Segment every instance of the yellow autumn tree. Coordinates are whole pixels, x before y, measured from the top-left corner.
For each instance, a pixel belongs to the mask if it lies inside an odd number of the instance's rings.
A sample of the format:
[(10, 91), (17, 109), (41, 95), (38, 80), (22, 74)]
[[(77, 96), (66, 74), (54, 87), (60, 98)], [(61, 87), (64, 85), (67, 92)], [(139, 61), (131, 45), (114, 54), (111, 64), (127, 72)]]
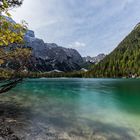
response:
[[(22, 71), (25, 67), (28, 59), (31, 54), (31, 50), (27, 48), (23, 48), (24, 44), (24, 36), (27, 30), (27, 25), (24, 21), (20, 24), (14, 23), (16, 22), (11, 21), (11, 15), (9, 12), (10, 9), (21, 5), (22, 4), (22, 0), (1, 0), (0, 3), (0, 70), (1, 74), (0, 75), (0, 79), (2, 82), (6, 80), (6, 83), (0, 87), (0, 93), (6, 92), (7, 91), (13, 87), (16, 86), (17, 83), (23, 79), (21, 77), (17, 77), (17, 72), (18, 72)], [(18, 64), (18, 67), (14, 67), (14, 69), (10, 69), (7, 65), (9, 63), (11, 63), (13, 65)], [(3, 65), (4, 67), (1, 66)]]

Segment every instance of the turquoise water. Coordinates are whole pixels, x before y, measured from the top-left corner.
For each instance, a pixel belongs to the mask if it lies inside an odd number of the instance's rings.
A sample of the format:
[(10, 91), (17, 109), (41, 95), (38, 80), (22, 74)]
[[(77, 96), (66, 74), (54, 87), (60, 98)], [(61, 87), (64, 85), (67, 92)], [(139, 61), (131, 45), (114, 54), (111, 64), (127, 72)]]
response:
[[(23, 112), (17, 118), (26, 123), (26, 125), (23, 131), (28, 129), (32, 130), (40, 129), (40, 135), (44, 135), (44, 133), (47, 133), (46, 127), (50, 127), (54, 133), (58, 133), (59, 137), (62, 137), (66, 139), (78, 140), (82, 139), (89, 140), (95, 139), (112, 140), (140, 140), (140, 80), (126, 79), (29, 79), (18, 85), (15, 89), (11, 90), (8, 94), (2, 95), (0, 101), (6, 103), (15, 104), (17, 109), (23, 109)], [(51, 135), (50, 135), (51, 139), (57, 139)]]

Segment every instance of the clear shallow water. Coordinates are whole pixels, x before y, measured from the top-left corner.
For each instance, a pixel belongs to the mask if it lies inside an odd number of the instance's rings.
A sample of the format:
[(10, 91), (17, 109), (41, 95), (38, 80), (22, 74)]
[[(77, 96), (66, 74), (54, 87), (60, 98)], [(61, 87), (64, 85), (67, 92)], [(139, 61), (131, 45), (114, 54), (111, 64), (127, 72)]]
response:
[[(28, 129), (32, 132), (37, 131), (38, 133), (38, 137), (43, 137), (40, 139), (45, 139), (45, 135), (49, 135), (50, 139), (59, 139), (61, 137), (64, 139), (80, 140), (81, 139), (90, 140), (94, 139), (121, 140), (140, 140), (140, 80), (116, 79), (29, 79), (24, 82), (8, 93), (9, 94), (1, 95), (0, 101), (4, 103), (9, 103), (15, 105), (14, 110), (21, 110), (18, 116), (18, 120), (27, 124), (23, 127), (23, 131)], [(54, 136), (56, 132), (59, 136), (59, 138)], [(49, 133), (47, 133), (48, 127), (50, 128)], [(37, 136), (33, 136), (34, 139), (37, 139)], [(19, 131), (23, 134), (22, 130)]]

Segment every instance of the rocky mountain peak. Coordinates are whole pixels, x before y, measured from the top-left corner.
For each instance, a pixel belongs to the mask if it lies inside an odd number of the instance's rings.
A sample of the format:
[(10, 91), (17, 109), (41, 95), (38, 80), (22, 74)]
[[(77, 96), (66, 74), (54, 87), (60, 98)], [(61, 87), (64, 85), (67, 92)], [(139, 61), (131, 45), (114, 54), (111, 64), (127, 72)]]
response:
[[(25, 47), (29, 47), (32, 48), (32, 54), (31, 58), (28, 63), (28, 67), (27, 69), (31, 71), (37, 71), (41, 72), (57, 70), (62, 71), (67, 71), (80, 70), (83, 62), (83, 59), (77, 50), (68, 48), (65, 48), (54, 43), (45, 43), (43, 40), (36, 37), (34, 31), (30, 30), (28, 30), (25, 35), (24, 37), (25, 43)], [(6, 17), (8, 21), (15, 23), (16, 23), (14, 20), (8, 17)]]
[(82, 62), (83, 64), (83, 59), (77, 50), (69, 48), (65, 48), (54, 43), (45, 43), (42, 39), (36, 38), (34, 32), (30, 30), (28, 30), (25, 36), (26, 46), (32, 48), (33, 50), (32, 54), (32, 58), (29, 63), (30, 63), (30, 67), (28, 69), (32, 71), (51, 71), (56, 69), (62, 71), (67, 71), (80, 70), (81, 68)]
[(85, 62), (96, 63), (98, 63), (105, 58), (106, 55), (102, 53), (94, 57), (92, 57), (88, 56), (83, 58)]

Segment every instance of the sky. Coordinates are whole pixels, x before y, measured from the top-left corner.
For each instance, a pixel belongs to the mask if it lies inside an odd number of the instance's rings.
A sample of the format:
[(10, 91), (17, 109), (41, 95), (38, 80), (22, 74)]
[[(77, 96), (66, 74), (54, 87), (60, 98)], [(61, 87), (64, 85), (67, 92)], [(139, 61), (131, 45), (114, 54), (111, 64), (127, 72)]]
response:
[(103, 53), (108, 54), (123, 40), (126, 35), (132, 31), (136, 24), (140, 22), (140, 0), (24, 0), (23, 5), (20, 7), (11, 11), (13, 18), (16, 22), (21, 22), (19, 21), (24, 20), (28, 23), (29, 29), (34, 30), (36, 37), (44, 40), (44, 42), (51, 43), (55, 43), (61, 46), (69, 48), (73, 48), (79, 51), (82, 56), (95, 56), (98, 54)]

